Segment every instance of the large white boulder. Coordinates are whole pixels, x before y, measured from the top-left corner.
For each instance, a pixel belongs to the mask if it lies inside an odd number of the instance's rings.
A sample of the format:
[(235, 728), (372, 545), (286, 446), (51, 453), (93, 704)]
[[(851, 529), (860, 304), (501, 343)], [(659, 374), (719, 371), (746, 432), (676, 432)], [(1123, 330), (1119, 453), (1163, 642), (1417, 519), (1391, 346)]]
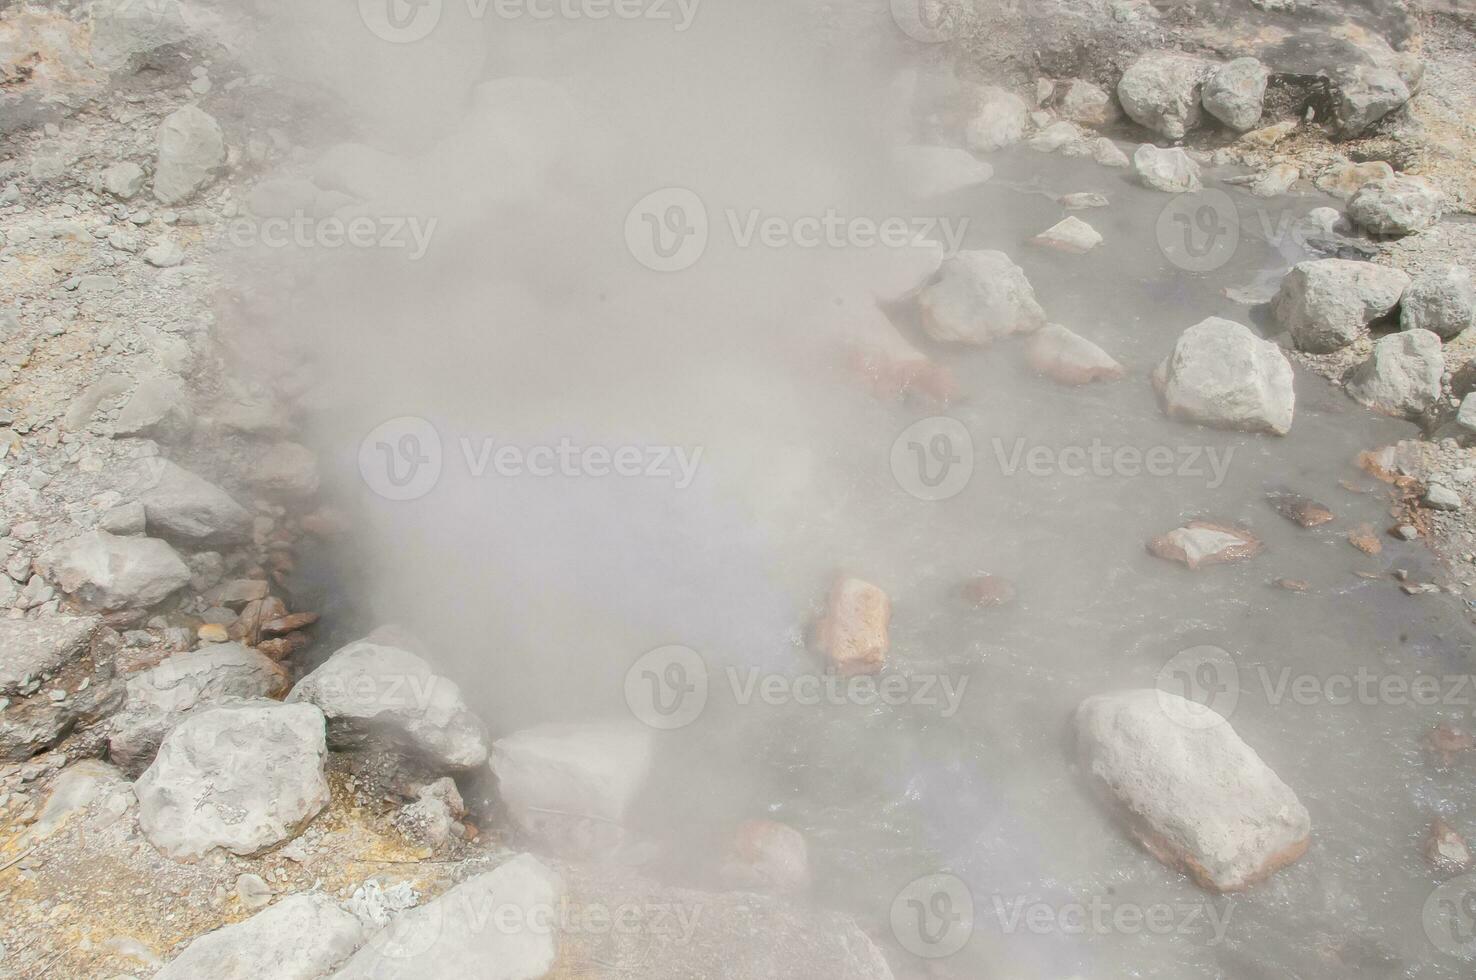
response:
[(1076, 735), (1082, 765), (1095, 790), (1120, 814), (1129, 832), (1159, 860), (1188, 874), (1202, 887), (1218, 892), (1240, 891), (1299, 859), (1309, 846), (1310, 816), (1295, 794), (1224, 719), (1208, 709), (1166, 691), (1143, 689), (1087, 697), (1076, 710)]
[(1424, 231), (1438, 224), (1446, 203), (1442, 192), (1423, 178), (1410, 176), (1394, 176), (1365, 183), (1354, 195), (1348, 204), (1348, 214), (1357, 225), (1374, 234), (1400, 236)]
[(62, 589), (88, 608), (112, 610), (153, 606), (190, 582), (190, 573), (183, 560), (166, 542), (150, 538), (116, 536), (103, 531), (93, 531), (68, 540), (56, 546), (39, 560), (39, 565)]
[(633, 722), (594, 724), (552, 724), (519, 731), (493, 742), (490, 765), (498, 781), (498, 793), (517, 826), (560, 852), (581, 855), (600, 853), (625, 841), (624, 825), (650, 771), (654, 755), (654, 731), (642, 724)]
[(1142, 184), (1152, 189), (1168, 193), (1196, 193), (1202, 189), (1199, 165), (1181, 148), (1160, 148), (1151, 144), (1141, 144), (1134, 153), (1132, 160), (1133, 171)]
[(1295, 401), (1292, 368), (1277, 344), (1260, 338), (1245, 325), (1212, 316), (1187, 329), (1177, 340), (1173, 352), (1154, 370), (1153, 381), (1166, 415), (1215, 427), (1284, 434), (1292, 425)]
[(1320, 259), (1297, 264), (1286, 275), (1273, 302), (1272, 313), (1277, 322), (1290, 333), (1298, 349), (1316, 353), (1329, 353), (1351, 344), (1370, 323), (1390, 313), (1399, 302), (1410, 282), (1409, 276), (1400, 270), (1372, 263), (1341, 259)]
[(1264, 65), (1254, 57), (1243, 57), (1216, 68), (1209, 74), (1202, 91), (1202, 103), (1206, 111), (1232, 130), (1244, 132), (1255, 128), (1261, 118), (1269, 75)]
[(252, 515), (224, 490), (205, 479), (169, 461), (151, 460), (146, 476), (147, 482), (139, 498), (143, 502), (148, 530), (159, 536), (198, 545), (235, 544), (251, 540)]
[(1119, 100), (1129, 116), (1141, 125), (1172, 140), (1181, 139), (1201, 121), (1201, 89), (1212, 67), (1208, 61), (1175, 52), (1155, 51), (1143, 55), (1130, 65), (1119, 82), (1117, 89)]
[(154, 976), (154, 980), (262, 980), (318, 980), (347, 959), (365, 940), (365, 930), (359, 919), (321, 891), (290, 895), (251, 917), (199, 936)]
[(480, 721), (468, 708), (456, 682), (435, 672), (428, 663), (413, 652), (365, 639), (347, 645), (296, 684), (286, 700), (316, 705), (328, 719), (328, 740), (335, 748), (354, 749), (369, 747), (395, 750), (437, 774), (464, 771), (483, 763), (487, 757), (486, 734)]
[(1360, 403), (1381, 413), (1397, 417), (1416, 418), (1434, 405), (1441, 396), (1441, 381), (1445, 367), (1440, 338), (1428, 330), (1414, 329), (1387, 335), (1376, 342), (1369, 357), (1355, 369), (1346, 386), (1347, 393)]
[(1400, 322), (1403, 329), (1427, 329), (1445, 340), (1453, 339), (1476, 323), (1476, 291), (1470, 271), (1462, 265), (1451, 265), (1425, 271), (1414, 278), (1400, 302)]
[(308, 704), (286, 705), (271, 701), (246, 701), (221, 705), (190, 715), (166, 736), (154, 760), (133, 786), (140, 804), (139, 824), (153, 845), (171, 858), (195, 860), (219, 848), (242, 856), (260, 853), (295, 836), (329, 801), (330, 793), (324, 770), (327, 754), (322, 711)]
[(992, 250), (961, 251), (943, 262), (937, 280), (922, 289), (918, 296), (923, 330), (937, 341), (982, 345), (1009, 334), (1034, 331), (1045, 324), (1045, 315), (1023, 270), (1003, 252)]

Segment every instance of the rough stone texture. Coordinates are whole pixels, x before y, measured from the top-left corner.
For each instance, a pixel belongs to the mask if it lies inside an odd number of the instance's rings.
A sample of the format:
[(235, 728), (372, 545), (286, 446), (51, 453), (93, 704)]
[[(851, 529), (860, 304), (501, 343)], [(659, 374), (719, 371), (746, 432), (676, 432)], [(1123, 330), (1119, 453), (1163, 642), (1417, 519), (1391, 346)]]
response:
[(101, 531), (93, 531), (59, 544), (38, 562), (52, 580), (86, 607), (105, 611), (154, 605), (188, 583), (190, 578), (187, 566), (166, 542), (150, 538), (120, 537)]
[(1155, 51), (1142, 55), (1128, 67), (1118, 84), (1117, 93), (1124, 110), (1137, 123), (1170, 139), (1181, 139), (1200, 122), (1201, 114), (1201, 87), (1212, 65), (1203, 60), (1174, 52)]
[(1154, 370), (1153, 381), (1166, 415), (1216, 427), (1283, 434), (1291, 428), (1295, 401), (1291, 366), (1278, 346), (1255, 335), (1248, 327), (1213, 316), (1187, 329), (1178, 339), (1172, 353)]
[(1033, 238), (1031, 243), (1072, 254), (1084, 254), (1103, 242), (1102, 236), (1088, 223), (1074, 216), (1069, 216)]
[(1045, 324), (1045, 315), (1025, 274), (1005, 253), (991, 250), (962, 251), (944, 261), (936, 281), (923, 288), (918, 297), (923, 329), (932, 338), (939, 341), (983, 345), (1008, 334), (1032, 331)]
[(601, 724), (558, 724), (535, 727), (498, 739), (492, 746), (490, 766), (497, 779), (499, 796), (516, 824), (528, 834), (561, 853), (577, 855), (601, 855), (625, 841), (624, 825), (650, 771), (655, 753), (654, 731), (637, 722)]
[(172, 858), (196, 860), (219, 847), (242, 856), (259, 853), (296, 835), (328, 803), (330, 793), (323, 769), (327, 755), (323, 714), (313, 705), (250, 700), (198, 711), (175, 727), (165, 738), (154, 761), (135, 784), (141, 828), (155, 847)]
[(88, 616), (56, 616), (43, 619), (16, 619), (0, 618), (0, 697), (14, 694), (27, 678), (37, 678), (44, 673), (51, 673), (83, 656), (87, 651), (100, 623), (99, 618)]
[(434, 672), (424, 660), (405, 649), (359, 640), (340, 649), (293, 688), (287, 701), (311, 703), (321, 709), (328, 720), (329, 741), (337, 748), (355, 749), (372, 746), (396, 749), (437, 774), (463, 771), (482, 764), (488, 756), (484, 726), (466, 706), (457, 683)]
[(964, 150), (952, 147), (934, 146), (904, 146), (893, 150), (894, 167), (905, 191), (914, 198), (920, 200), (947, 195), (986, 182), (993, 174), (993, 168)]
[(423, 980), (430, 977), (474, 977), (478, 980), (535, 980), (550, 971), (557, 954), (558, 907), (566, 891), (562, 879), (534, 857), (524, 854), (458, 885), (427, 904), (399, 913), (383, 931), (373, 935), (332, 978), (336, 980)]
[(1342, 160), (1324, 169), (1317, 177), (1315, 183), (1317, 187), (1335, 197), (1346, 200), (1354, 196), (1365, 184), (1384, 179), (1391, 179), (1396, 175), (1390, 164), (1381, 160), (1358, 163)]
[(1058, 112), (1068, 120), (1086, 126), (1099, 127), (1115, 122), (1121, 115), (1110, 94), (1095, 84), (1081, 79), (1073, 79), (1067, 83), (1057, 105)]
[(1132, 159), (1133, 170), (1140, 181), (1149, 188), (1169, 193), (1192, 193), (1202, 190), (1199, 167), (1181, 148), (1162, 149), (1151, 144), (1142, 144), (1135, 152)]
[(1277, 322), (1290, 333), (1298, 349), (1316, 353), (1327, 353), (1341, 349), (1354, 341), (1370, 323), (1390, 313), (1399, 302), (1410, 282), (1407, 273), (1386, 266), (1342, 259), (1321, 259), (1297, 264), (1285, 277), (1273, 302), (1272, 312)]
[(1230, 525), (1204, 521), (1194, 521), (1151, 540), (1148, 544), (1148, 551), (1156, 557), (1185, 564), (1192, 571), (1206, 565), (1248, 560), (1260, 552), (1262, 544), (1256, 537), (1243, 529)]
[(157, 138), (158, 144), (154, 180), (154, 194), (163, 204), (176, 204), (188, 199), (213, 176), (214, 172), (224, 165), (226, 156), (223, 134), (216, 119), (197, 107), (187, 104), (171, 114), (161, 123)]
[(98, 759), (84, 759), (70, 765), (55, 778), (31, 828), (31, 835), (38, 840), (49, 837), (64, 825), (71, 816), (82, 811), (96, 800), (110, 795), (131, 794), (130, 784), (118, 769)]
[(104, 191), (123, 200), (128, 200), (135, 196), (142, 190), (145, 176), (142, 167), (135, 163), (126, 161), (113, 164), (106, 168), (99, 177)]
[[(1096, 791), (1116, 809), (1132, 835), (1159, 860), (1190, 875), (1200, 886), (1220, 893), (1244, 889), (1302, 857), (1309, 845), (1310, 817), (1294, 793), (1221, 717), (1176, 695), (1150, 688), (1088, 697), (1076, 710), (1076, 733), (1083, 766)], [(1204, 725), (1180, 723), (1197, 717)]]
[(1469, 270), (1458, 264), (1429, 270), (1415, 277), (1400, 302), (1400, 324), (1404, 330), (1419, 329), (1429, 330), (1444, 340), (1451, 340), (1476, 323), (1476, 290)]
[(248, 477), (252, 485), (266, 492), (292, 497), (309, 497), (317, 491), (320, 482), (316, 454), (306, 447), (294, 442), (275, 442), (264, 449), (253, 461)]
[(1127, 155), (1110, 139), (1106, 137), (1099, 137), (1089, 143), (1089, 148), (1093, 161), (1102, 166), (1118, 169), (1130, 168), (1131, 162)]
[(1439, 222), (1444, 206), (1443, 194), (1421, 177), (1397, 176), (1370, 182), (1362, 186), (1349, 202), (1348, 214), (1357, 225), (1374, 234), (1387, 235), (1405, 235), (1427, 230)]
[(815, 627), (815, 643), (832, 667), (844, 675), (876, 673), (884, 666), (889, 646), (890, 599), (882, 589), (861, 579), (841, 577), (834, 583), (827, 599), (827, 609)]
[(1379, 412), (1398, 417), (1417, 418), (1440, 399), (1444, 360), (1439, 337), (1427, 330), (1407, 330), (1381, 338), (1374, 345), (1370, 357), (1356, 368), (1345, 386), (1348, 394), (1360, 403)]
[(252, 515), (221, 488), (167, 460), (155, 460), (157, 471), (139, 498), (144, 505), (150, 533), (200, 545), (240, 543), (251, 539)]
[(1266, 68), (1256, 58), (1246, 57), (1236, 59), (1213, 70), (1206, 81), (1202, 91), (1202, 103), (1206, 111), (1228, 127), (1239, 132), (1251, 130), (1258, 124), (1263, 112), (1264, 99), (1269, 76)]
[(179, 384), (168, 378), (152, 378), (142, 381), (123, 407), (114, 426), (115, 435), (155, 438), (167, 442), (180, 440), (188, 435), (194, 425), (194, 415)]
[(1121, 378), (1125, 373), (1125, 368), (1096, 344), (1057, 324), (1049, 324), (1032, 335), (1026, 346), (1026, 358), (1032, 369), (1059, 383), (1067, 385), (1080, 385), (1098, 381), (1109, 381)]
[(1340, 73), (1336, 78), (1336, 98), (1333, 121), (1335, 133), (1342, 138), (1350, 138), (1360, 135), (1372, 125), (1410, 100), (1411, 94), (1409, 87), (1399, 74), (1390, 68), (1370, 65), (1359, 65)]
[(365, 942), (365, 929), (358, 919), (324, 893), (314, 892), (287, 896), (274, 905), (245, 920), (221, 928), (198, 937), (154, 976), (154, 980), (306, 980), (318, 980), (345, 960)]
[(1029, 109), (1023, 99), (1005, 90), (994, 87), (985, 87), (978, 90), (976, 107), (965, 125), (964, 140), (967, 149), (977, 153), (988, 153), (1016, 143), (1022, 139), (1028, 120)]
[(226, 698), (276, 698), (288, 688), (287, 672), (266, 656), (232, 642), (169, 657), (159, 664), (128, 679), (125, 708), (113, 719), (113, 731), (108, 742), (111, 760), (134, 772), (149, 764), (166, 734), (191, 713)]

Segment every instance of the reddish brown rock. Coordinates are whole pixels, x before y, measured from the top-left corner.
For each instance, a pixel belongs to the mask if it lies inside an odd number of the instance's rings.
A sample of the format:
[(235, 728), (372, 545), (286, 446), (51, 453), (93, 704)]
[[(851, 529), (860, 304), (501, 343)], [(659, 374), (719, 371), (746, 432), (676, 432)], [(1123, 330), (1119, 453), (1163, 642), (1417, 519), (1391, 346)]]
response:
[(991, 575), (980, 575), (966, 582), (962, 590), (964, 599), (976, 607), (990, 607), (1006, 605), (1014, 602), (1017, 597), (1016, 588), (1010, 580), (1001, 576)]
[(1350, 544), (1369, 555), (1376, 555), (1382, 552), (1382, 543), (1371, 525), (1367, 524), (1362, 524), (1348, 532), (1347, 538)]
[(1026, 359), (1033, 370), (1063, 385), (1077, 386), (1099, 381), (1110, 381), (1122, 378), (1126, 372), (1124, 367), (1097, 345), (1065, 328), (1055, 324), (1048, 324), (1032, 335), (1026, 346)]
[(310, 611), (286, 616), (269, 622), (261, 623), (261, 633), (266, 636), (279, 636), (300, 630), (317, 622), (319, 615)]
[(1317, 527), (1333, 520), (1335, 516), (1331, 510), (1319, 502), (1295, 493), (1273, 492), (1266, 497), (1271, 506), (1283, 517), (1305, 528)]
[(1300, 593), (1304, 593), (1308, 591), (1310, 587), (1306, 581), (1292, 579), (1282, 578), (1276, 580), (1274, 584), (1279, 588), (1288, 591)]
[(1432, 823), (1423, 848), (1426, 859), (1439, 871), (1450, 873), (1458, 873), (1467, 870), (1472, 864), (1471, 854), (1464, 838), (1442, 819), (1437, 817)]
[(856, 350), (850, 356), (849, 365), (851, 370), (866, 380), (877, 398), (888, 401), (915, 401), (925, 406), (937, 408), (947, 407), (957, 398), (957, 384), (950, 370), (919, 354), (915, 357), (897, 358), (883, 352)]
[(798, 892), (806, 889), (810, 882), (806, 841), (800, 832), (782, 823), (761, 819), (745, 821), (737, 828), (724, 855), (721, 871), (723, 878), (733, 886), (743, 888), (756, 888), (776, 892)]
[(1441, 722), (1425, 735), (1422, 743), (1425, 749), (1438, 760), (1441, 765), (1449, 766), (1458, 753), (1469, 751), (1476, 746), (1476, 741), (1470, 732), (1445, 722)]
[(1246, 530), (1231, 525), (1197, 520), (1151, 540), (1146, 547), (1156, 557), (1183, 563), (1192, 571), (1205, 565), (1248, 560), (1260, 552), (1263, 546), (1259, 539)]
[(882, 669), (889, 646), (890, 601), (886, 593), (878, 587), (860, 579), (841, 577), (835, 582), (828, 596), (826, 612), (817, 624), (815, 634), (817, 646), (837, 671), (845, 675), (876, 673)]
[(279, 661), (286, 659), (310, 644), (311, 640), (306, 634), (298, 632), (281, 637), (261, 641), (255, 648), (264, 655), (274, 660)]

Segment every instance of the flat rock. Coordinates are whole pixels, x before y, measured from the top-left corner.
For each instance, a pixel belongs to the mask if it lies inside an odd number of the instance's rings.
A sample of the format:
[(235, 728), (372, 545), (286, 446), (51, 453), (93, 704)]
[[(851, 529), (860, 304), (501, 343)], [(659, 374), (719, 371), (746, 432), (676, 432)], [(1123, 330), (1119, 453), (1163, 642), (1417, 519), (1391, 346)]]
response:
[(139, 497), (145, 508), (149, 533), (198, 545), (243, 543), (251, 539), (252, 515), (223, 489), (167, 460), (154, 460), (152, 478)]
[(1097, 793), (1118, 811), (1130, 834), (1160, 861), (1191, 876), (1202, 887), (1218, 893), (1242, 890), (1301, 858), (1309, 845), (1310, 816), (1293, 792), (1223, 718), (1204, 707), (1165, 691), (1146, 689), (1087, 697), (1076, 712), (1077, 744), (1083, 767)]
[(85, 655), (100, 625), (100, 619), (92, 616), (51, 616), (37, 619), (20, 619), (0, 618), (0, 696), (14, 695), (27, 678), (39, 678), (42, 674), (53, 673)]
[(602, 724), (551, 724), (520, 731), (497, 740), (492, 746), (490, 767), (498, 782), (498, 794), (512, 818), (523, 831), (561, 853), (577, 855), (601, 855), (625, 842), (625, 825), (650, 773), (655, 753), (654, 730), (633, 721)]
[(143, 380), (124, 404), (113, 427), (114, 435), (147, 437), (166, 442), (178, 441), (188, 436), (194, 424), (194, 415), (180, 383), (168, 378), (153, 377)]
[(1156, 557), (1184, 564), (1193, 571), (1205, 565), (1248, 560), (1260, 552), (1262, 544), (1256, 537), (1243, 529), (1229, 525), (1203, 521), (1194, 521), (1151, 540), (1146, 547)]
[(1113, 381), (1125, 376), (1125, 368), (1096, 344), (1057, 324), (1048, 324), (1031, 336), (1026, 346), (1026, 358), (1032, 369), (1061, 384), (1080, 385), (1100, 381)]
[(1201, 97), (1204, 109), (1230, 129), (1240, 132), (1252, 131), (1261, 119), (1269, 73), (1257, 58), (1243, 57), (1212, 69), (1204, 84)]
[(327, 803), (331, 793), (323, 771), (327, 755), (323, 713), (310, 704), (281, 704), (271, 701), (245, 701), (202, 710), (185, 719), (166, 736), (155, 759), (135, 784), (141, 828), (158, 850), (175, 859), (195, 860), (220, 847), (238, 855), (254, 855), (294, 837)]
[(1410, 282), (1409, 276), (1401, 270), (1366, 262), (1329, 258), (1299, 263), (1287, 273), (1273, 302), (1272, 313), (1278, 324), (1290, 332), (1294, 343), (1299, 349), (1315, 353), (1327, 353), (1341, 349), (1356, 340), (1369, 324), (1389, 314), (1399, 302)]
[(212, 116), (195, 106), (186, 105), (172, 113), (161, 122), (157, 137), (157, 154), (154, 179), (154, 194), (163, 204), (177, 204), (190, 198), (224, 165), (226, 157), (224, 138), (219, 125)]
[(565, 891), (563, 880), (533, 856), (524, 854), (463, 882), (428, 903), (399, 913), (382, 932), (374, 935), (333, 976), (333, 980), (422, 980), (433, 977), (461, 977), (482, 980), (536, 980), (551, 971), (559, 949), (556, 928)]
[(936, 341), (981, 345), (1012, 333), (1033, 331), (1044, 325), (1045, 317), (1025, 272), (1003, 252), (991, 250), (962, 251), (943, 262), (937, 279), (922, 289), (917, 297), (924, 331)]
[(1084, 254), (1103, 242), (1102, 236), (1089, 224), (1074, 216), (1069, 216), (1031, 239), (1031, 243), (1037, 245), (1073, 254)]
[(192, 940), (184, 950), (154, 975), (154, 980), (266, 980), (319, 980), (344, 961), (362, 945), (367, 936), (361, 921), (321, 891), (290, 895), (249, 918), (209, 932)]
[(1141, 144), (1132, 157), (1133, 170), (1140, 182), (1152, 189), (1170, 193), (1194, 193), (1202, 189), (1198, 164), (1181, 148), (1162, 149), (1151, 144)]
[(130, 771), (139, 771), (152, 760), (162, 740), (181, 721), (195, 711), (227, 698), (276, 698), (288, 689), (287, 672), (270, 659), (239, 644), (224, 643), (201, 650), (174, 654), (153, 667), (128, 678), (125, 706), (112, 720), (113, 731), (109, 739), (109, 758)]
[(1141, 125), (1170, 139), (1181, 139), (1201, 121), (1201, 89), (1213, 65), (1204, 60), (1175, 52), (1155, 51), (1141, 56), (1127, 68), (1117, 86), (1118, 97), (1128, 116)]
[(1345, 387), (1348, 394), (1361, 404), (1387, 415), (1409, 418), (1419, 417), (1440, 399), (1442, 378), (1445, 368), (1440, 338), (1428, 330), (1408, 330), (1386, 336), (1375, 342), (1370, 357), (1355, 368)]
[(1438, 483), (1430, 483), (1421, 501), (1424, 506), (1432, 510), (1455, 511), (1461, 509), (1463, 502), (1461, 496), (1457, 491)]
[(1476, 291), (1470, 271), (1462, 265), (1450, 265), (1422, 272), (1414, 278), (1400, 301), (1400, 323), (1403, 330), (1424, 329), (1434, 333), (1444, 341), (1453, 339), (1476, 323)]
[(1153, 382), (1166, 415), (1214, 427), (1283, 435), (1291, 428), (1295, 403), (1292, 367), (1277, 345), (1261, 338), (1244, 325), (1213, 316), (1187, 329), (1177, 340), (1173, 351), (1154, 371)]
[(51, 549), (39, 562), (49, 577), (84, 606), (105, 611), (154, 605), (189, 583), (189, 570), (177, 553), (166, 542), (150, 538), (120, 537), (101, 531), (93, 531), (68, 540)]
[(1399, 236), (1420, 232), (1433, 227), (1439, 222), (1444, 208), (1444, 195), (1422, 177), (1397, 176), (1373, 181), (1362, 186), (1348, 203), (1348, 214), (1357, 225), (1373, 234)]
[(485, 732), (479, 719), (469, 710), (455, 681), (437, 674), (414, 652), (361, 639), (342, 648), (292, 688), (288, 703), (310, 703), (321, 709), (328, 722), (328, 738), (335, 748), (358, 749), (369, 747), (395, 750), (437, 775), (468, 770), (485, 762), (488, 750)]

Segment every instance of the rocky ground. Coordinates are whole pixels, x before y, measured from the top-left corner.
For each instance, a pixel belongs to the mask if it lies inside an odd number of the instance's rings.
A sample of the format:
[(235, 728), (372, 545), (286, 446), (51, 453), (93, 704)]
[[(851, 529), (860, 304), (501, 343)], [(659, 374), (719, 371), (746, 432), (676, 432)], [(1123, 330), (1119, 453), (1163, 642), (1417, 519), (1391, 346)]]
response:
[[(347, 976), (884, 977), (923, 969), (845, 916), (806, 905), (804, 838), (762, 820), (739, 833), (722, 871), (738, 891), (692, 892), (592, 858), (626, 851), (622, 825), (649, 755), (649, 731), (532, 731), (493, 741), (433, 653), (393, 627), (348, 644), (319, 620), (328, 597), (305, 571), (351, 520), (323, 491), (311, 439), (311, 365), (252, 329), (271, 299), (242, 294), (241, 281), (297, 275), (276, 257), (233, 247), (236, 219), (353, 213), (376, 196), (375, 162), (344, 148), (331, 104), (288, 98), (247, 56), (245, 16), (204, 3), (163, 19), (130, 7), (11, 4), (0, 18), (0, 565), (0, 866), (0, 976), (27, 977)], [(1186, 331), (1154, 380), (1170, 416), (1275, 436), (1293, 425), (1292, 364), (1337, 380), (1369, 408), (1418, 422), (1427, 438), (1371, 449), (1366, 468), (1392, 484), (1390, 534), (1421, 537), (1451, 565), (1451, 590), (1476, 589), (1476, 370), (1475, 295), (1450, 268), (1476, 266), (1476, 20), (1468, 6), (1261, 3), (1069, 2), (971, 7), (952, 36), (903, 48), (910, 65), (897, 86), (911, 139), (948, 148), (915, 160), (936, 189), (988, 180), (979, 158), (1018, 143), (1123, 169), (1164, 194), (1197, 194), (1221, 172), (1250, 180), (1226, 186), (1268, 198), (1316, 185), (1346, 202), (1312, 230), (1315, 271), (1289, 273), (1255, 302), (1271, 337), (1214, 317)], [(1221, 803), (1201, 773), (1179, 772), (1180, 798), (1134, 799), (1136, 759), (1100, 719), (1140, 725), (1141, 704), (1129, 698), (1083, 704), (1077, 733), (1104, 795), (1142, 818), (1131, 832), (1154, 854), (1214, 890), (1239, 889), (1298, 859), (1307, 844), (1307, 817), (1292, 793), (1227, 727), (1207, 750), (1248, 772), (1258, 845), (1211, 855), (1173, 829), (1184, 812), (1213, 825)], [(1067, 385), (1121, 379), (1124, 368), (1097, 346), (1045, 321), (1022, 271), (1000, 252), (951, 259), (913, 295), (929, 340), (972, 344), (1032, 331), (1031, 365)], [(838, 584), (820, 641), (842, 672), (879, 670), (886, 651), (887, 597), (865, 582)], [(1245, 559), (1260, 546), (1236, 529), (1198, 524), (1168, 532), (1153, 553), (1191, 565)], [(635, 927), (486, 931), (476, 912), (493, 906), (631, 913)], [(919, 353), (893, 339), (872, 380), (946, 401), (947, 385)], [(1087, 215), (1035, 243), (1076, 252), (1097, 245)], [(1455, 275), (1456, 285), (1423, 302), (1410, 289)], [(1225, 395), (1224, 362), (1247, 366)], [(1403, 273), (1375, 283), (1374, 266)]]

